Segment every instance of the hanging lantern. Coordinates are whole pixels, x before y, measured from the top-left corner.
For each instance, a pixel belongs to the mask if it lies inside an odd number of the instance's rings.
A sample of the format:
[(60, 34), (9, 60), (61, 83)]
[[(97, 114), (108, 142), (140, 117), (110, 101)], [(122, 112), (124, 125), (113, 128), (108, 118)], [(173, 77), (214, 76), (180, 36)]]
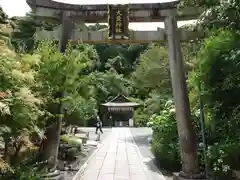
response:
[(125, 39), (129, 39), (129, 31), (128, 27), (129, 23), (129, 5), (109, 5), (108, 8), (108, 25), (109, 29), (108, 34), (108, 38), (114, 40)]

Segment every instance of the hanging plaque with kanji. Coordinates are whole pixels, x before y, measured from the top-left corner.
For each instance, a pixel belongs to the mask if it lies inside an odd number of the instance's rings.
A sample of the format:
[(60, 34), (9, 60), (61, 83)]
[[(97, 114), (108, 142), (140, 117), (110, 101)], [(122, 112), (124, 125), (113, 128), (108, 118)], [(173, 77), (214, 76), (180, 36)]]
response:
[(108, 8), (108, 23), (109, 27), (108, 38), (114, 40), (125, 39), (129, 39), (129, 31), (128, 27), (129, 21), (129, 5), (109, 5)]

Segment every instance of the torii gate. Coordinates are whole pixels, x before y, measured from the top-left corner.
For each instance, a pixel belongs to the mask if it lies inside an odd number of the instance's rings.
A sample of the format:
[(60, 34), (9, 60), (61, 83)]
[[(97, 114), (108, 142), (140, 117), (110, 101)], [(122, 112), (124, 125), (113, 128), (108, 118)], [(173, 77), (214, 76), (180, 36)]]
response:
[[(69, 39), (72, 39), (72, 43), (79, 41), (87, 43), (149, 43), (155, 41), (161, 41), (168, 40), (168, 45), (169, 61), (173, 93), (176, 110), (176, 116), (178, 128), (182, 165), (182, 171), (174, 177), (175, 179), (190, 180), (204, 179), (204, 176), (200, 173), (197, 158), (197, 154), (195, 136), (190, 118), (190, 109), (184, 70), (183, 61), (180, 45), (180, 40), (187, 40), (196, 37), (196, 34), (183, 32), (179, 33), (177, 26), (177, 20), (189, 20), (197, 17), (197, 9), (189, 9), (182, 12), (177, 12), (177, 5), (179, 1), (175, 0), (171, 2), (159, 3), (110, 5), (103, 4), (97, 5), (76, 5), (61, 3), (50, 0), (27, 0), (27, 2), (35, 12), (35, 16), (48, 20), (61, 21), (61, 32), (60, 37), (53, 34), (48, 35), (44, 33), (44, 38), (60, 38), (60, 50), (62, 53), (65, 49)], [(95, 32), (72, 32), (73, 28), (73, 21), (85, 23), (109, 22), (109, 32), (104, 32), (99, 31)], [(149, 31), (129, 32), (128, 27), (128, 22), (160, 22), (164, 20), (165, 26), (165, 30), (159, 31)]]

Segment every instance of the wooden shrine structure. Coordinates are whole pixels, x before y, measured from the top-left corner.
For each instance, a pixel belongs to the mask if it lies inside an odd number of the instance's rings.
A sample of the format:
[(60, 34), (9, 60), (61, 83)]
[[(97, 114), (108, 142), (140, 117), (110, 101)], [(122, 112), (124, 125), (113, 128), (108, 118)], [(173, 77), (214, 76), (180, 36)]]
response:
[(123, 95), (119, 95), (117, 96), (108, 102), (101, 105), (106, 106), (108, 110), (111, 118), (109, 118), (111, 126), (130, 126), (134, 126), (133, 116), (134, 108), (139, 106), (140, 104), (131, 101), (126, 97)]
[[(168, 46), (169, 63), (174, 100), (176, 111), (181, 157), (182, 167), (182, 171), (175, 175), (174, 180), (201, 180), (205, 179), (204, 173), (200, 173), (197, 157), (197, 152), (195, 135), (190, 117), (190, 108), (184, 69), (183, 59), (181, 51), (180, 41), (186, 41), (203, 36), (202, 32), (194, 32), (177, 29), (177, 20), (187, 20), (196, 19), (200, 13), (198, 9), (194, 7), (178, 10), (179, 0), (162, 0), (158, 3), (114, 4), (98, 4), (94, 5), (68, 4), (56, 2), (52, 0), (26, 0), (35, 13), (35, 16), (41, 20), (57, 22), (60, 26), (60, 31), (58, 35), (56, 32), (51, 33), (44, 31), (42, 36), (38, 39), (52, 39), (59, 40), (59, 51), (64, 52), (69, 41), (75, 43), (79, 41), (83, 43), (146, 43), (166, 41)], [(166, 28), (158, 31), (129, 31), (128, 26), (129, 22), (164, 22)], [(74, 24), (79, 23), (100, 23), (103, 22), (108, 22), (108, 30), (91, 32), (85, 31), (81, 32), (74, 30)], [(55, 162), (57, 161), (57, 149), (57, 145), (50, 153), (48, 158)], [(57, 123), (55, 129), (60, 129), (62, 120), (60, 117)], [(56, 136), (59, 140), (60, 133), (56, 130)], [(52, 169), (56, 169), (56, 163), (55, 163)]]

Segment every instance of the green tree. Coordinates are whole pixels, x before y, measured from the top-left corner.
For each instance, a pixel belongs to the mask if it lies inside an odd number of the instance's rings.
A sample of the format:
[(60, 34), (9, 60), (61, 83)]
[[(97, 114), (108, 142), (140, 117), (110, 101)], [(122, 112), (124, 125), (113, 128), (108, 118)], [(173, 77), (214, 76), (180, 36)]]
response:
[(201, 18), (200, 23), (206, 30), (206, 26), (209, 29), (228, 28), (233, 29), (231, 30), (238, 31), (239, 29), (239, 22), (240, 14), (239, 12), (240, 8), (239, 1), (237, 0), (231, 0), (227, 1), (220, 1), (216, 2), (212, 1), (214, 3), (211, 3), (205, 11), (200, 18)]
[(13, 17), (12, 20), (14, 23), (14, 29), (11, 35), (11, 42), (16, 51), (23, 52), (32, 52), (34, 49), (35, 44), (37, 43), (35, 39), (35, 34), (37, 31), (38, 30), (42, 29), (50, 31), (52, 31), (56, 24), (44, 22), (36, 19), (32, 14), (32, 11), (25, 16), (23, 17)]
[(38, 65), (38, 59), (36, 56), (26, 55), (21, 56), (17, 54), (13, 51), (8, 48), (4, 41), (1, 41), (0, 50), (0, 79), (1, 77), (0, 90), (2, 96), (0, 96), (0, 113), (1, 117), (0, 124), (6, 127), (0, 132), (2, 137), (4, 137), (5, 145), (5, 159), (9, 158), (8, 157), (8, 149), (10, 141), (14, 144), (15, 152), (15, 156), (17, 156), (22, 145), (22, 143), (18, 144), (18, 140), (22, 135), (26, 135), (32, 132), (39, 132), (38, 123), (38, 119), (43, 113), (41, 110), (40, 105), (42, 105), (42, 98), (36, 93), (31, 89), (35, 87), (36, 75), (35, 77), (36, 72), (33, 67)]
[[(129, 82), (128, 80), (124, 78), (122, 74), (118, 74), (114, 69), (110, 69), (110, 70), (103, 73), (104, 72), (99, 72), (97, 71), (91, 74), (90, 77), (90, 83), (94, 88), (95, 100), (96, 98), (98, 110), (103, 120), (103, 125), (109, 125), (105, 122), (106, 120), (107, 110), (103, 108), (101, 104), (106, 102), (110, 100), (119, 94), (128, 95), (129, 95), (130, 91), (131, 91), (131, 87), (129, 87)], [(95, 122), (91, 122), (92, 125)]]
[(3, 10), (1, 6), (0, 7), (0, 23), (6, 23), (7, 18), (8, 18), (6, 14)]
[(136, 94), (141, 98), (143, 98), (150, 94), (150, 93), (154, 91), (164, 95), (165, 94), (169, 95), (171, 92), (171, 85), (170, 74), (168, 64), (168, 53), (166, 48), (165, 47), (161, 47), (154, 45), (150, 46), (143, 54), (141, 54), (139, 61), (139, 65), (137, 65), (136, 72), (135, 70), (132, 74), (132, 80), (134, 89)]
[(98, 44), (100, 45), (95, 45), (95, 47), (99, 55), (100, 61), (100, 63), (98, 67), (98, 70), (102, 72), (111, 68), (114, 68), (119, 74), (123, 74), (124, 76), (128, 76), (135, 70), (137, 62), (138, 62), (138, 58), (143, 51), (147, 48), (147, 45), (112, 45)]
[(171, 84), (169, 68), (168, 63), (168, 52), (166, 47), (162, 47), (153, 44), (149, 46), (149, 47), (145, 52), (140, 55), (139, 60), (139, 64), (137, 64), (136, 69), (131, 76), (132, 94), (136, 97), (142, 99), (142, 105), (134, 114), (134, 119), (136, 119), (136, 124), (139, 126), (146, 126), (148, 121), (152, 114), (159, 113), (162, 109), (164, 100), (168, 99), (171, 95)]
[[(231, 174), (231, 168), (237, 168), (240, 162), (234, 158), (240, 156), (237, 150), (240, 146), (238, 133), (240, 128), (239, 123), (239, 99), (237, 95), (239, 92), (239, 56), (239, 35), (229, 30), (217, 30), (210, 37), (206, 38), (199, 52), (198, 52), (193, 71), (190, 73), (189, 84), (191, 88), (191, 98), (198, 102), (198, 97), (201, 93), (203, 99), (206, 118), (206, 128), (207, 142), (209, 147), (208, 152), (208, 167), (213, 176), (219, 179), (227, 179)], [(199, 88), (201, 85), (201, 92), (199, 92)], [(198, 107), (197, 102), (194, 106)]]
[(57, 46), (52, 42), (44, 42), (40, 43), (36, 52), (35, 52), (37, 56), (38, 54), (41, 62), (36, 68), (38, 72), (37, 75), (38, 83), (36, 88), (39, 92), (44, 98), (45, 109), (49, 112), (51, 117), (47, 119), (46, 128), (46, 132), (45, 134), (46, 138), (43, 142), (41, 149), (41, 160), (48, 160), (50, 165), (55, 165), (58, 147), (60, 132), (61, 132), (63, 111), (60, 109), (64, 108), (66, 112), (73, 112), (70, 110), (78, 108), (73, 106), (79, 104), (74, 101), (80, 99), (75, 97), (81, 96), (78, 91), (80, 87), (81, 83), (79, 83), (83, 77), (81, 76), (84, 71), (90, 67), (97, 58), (93, 56), (94, 52), (91, 46), (84, 46), (80, 44), (73, 48), (70, 44), (64, 53), (59, 53)]

